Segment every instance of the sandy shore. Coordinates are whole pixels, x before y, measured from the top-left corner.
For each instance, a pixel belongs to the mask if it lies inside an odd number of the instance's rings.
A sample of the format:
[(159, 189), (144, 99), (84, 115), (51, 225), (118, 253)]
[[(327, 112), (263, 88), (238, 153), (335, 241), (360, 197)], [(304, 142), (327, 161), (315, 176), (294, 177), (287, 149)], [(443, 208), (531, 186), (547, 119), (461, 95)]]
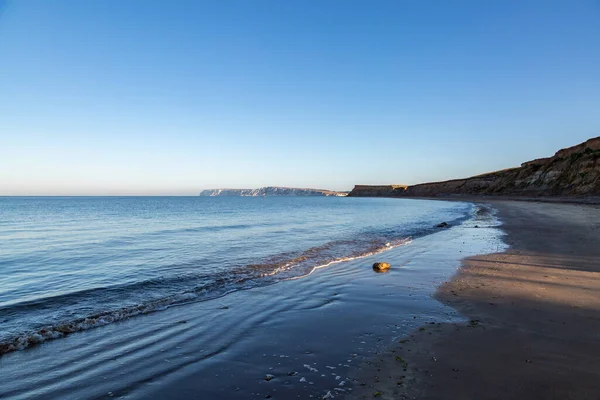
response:
[(510, 249), (505, 252), (467, 258), (454, 278), (440, 287), (435, 296), (442, 302), (455, 308), (470, 320), (463, 324), (435, 324), (425, 325), (364, 366), (358, 378), (361, 383), (351, 398), (414, 399), (600, 399), (600, 207), (584, 205), (497, 201), (492, 204), (498, 211)]

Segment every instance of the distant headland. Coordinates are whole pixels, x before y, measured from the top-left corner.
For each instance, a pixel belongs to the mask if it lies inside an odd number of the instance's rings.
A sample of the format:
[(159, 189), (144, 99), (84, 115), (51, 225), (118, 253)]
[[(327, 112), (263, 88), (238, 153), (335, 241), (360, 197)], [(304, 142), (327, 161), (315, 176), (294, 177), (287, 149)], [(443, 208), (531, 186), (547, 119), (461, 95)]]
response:
[(208, 189), (200, 192), (200, 196), (237, 196), (248, 197), (271, 196), (346, 196), (349, 192), (342, 192), (320, 189), (281, 187), (275, 187), (269, 186), (256, 189)]

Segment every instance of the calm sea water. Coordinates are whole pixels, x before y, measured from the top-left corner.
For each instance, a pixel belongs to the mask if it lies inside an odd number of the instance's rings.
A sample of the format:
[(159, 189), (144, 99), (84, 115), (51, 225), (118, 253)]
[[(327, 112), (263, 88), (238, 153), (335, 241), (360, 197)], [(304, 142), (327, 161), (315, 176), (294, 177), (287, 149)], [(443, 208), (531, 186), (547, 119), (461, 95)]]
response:
[(407, 243), (412, 238), (434, 232), (434, 225), (442, 221), (457, 223), (473, 212), (472, 205), (465, 203), (388, 199), (317, 197), (83, 197), (6, 198), (0, 200), (0, 354), (73, 332), (121, 320), (134, 315), (157, 311), (177, 304), (222, 296), (230, 292), (274, 283), (308, 274), (316, 267), (381, 251)]

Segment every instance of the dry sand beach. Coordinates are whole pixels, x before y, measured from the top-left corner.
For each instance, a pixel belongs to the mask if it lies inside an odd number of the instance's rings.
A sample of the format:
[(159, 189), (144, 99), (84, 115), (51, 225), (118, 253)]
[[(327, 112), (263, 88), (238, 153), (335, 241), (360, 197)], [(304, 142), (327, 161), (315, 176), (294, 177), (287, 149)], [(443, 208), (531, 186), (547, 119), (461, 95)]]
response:
[(506, 235), (504, 239), (511, 247), (505, 252), (469, 257), (452, 280), (440, 286), (436, 294), (437, 299), (454, 308), (470, 320), (462, 324), (427, 324), (365, 364), (359, 373), (357, 389), (350, 398), (413, 399), (600, 399), (600, 244), (600, 206), (506, 201), (493, 201)]

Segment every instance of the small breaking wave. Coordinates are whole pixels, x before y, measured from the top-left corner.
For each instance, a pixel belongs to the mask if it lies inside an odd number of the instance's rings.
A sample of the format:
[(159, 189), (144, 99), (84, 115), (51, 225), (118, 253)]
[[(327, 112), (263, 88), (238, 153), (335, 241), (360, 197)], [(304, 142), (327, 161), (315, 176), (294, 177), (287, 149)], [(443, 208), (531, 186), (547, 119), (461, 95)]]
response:
[(17, 350), (21, 350), (46, 341), (63, 337), (76, 332), (82, 331), (120, 321), (142, 314), (146, 314), (164, 309), (173, 304), (193, 300), (198, 297), (192, 293), (187, 293), (171, 298), (167, 298), (134, 307), (130, 307), (98, 314), (57, 325), (44, 327), (34, 332), (29, 332), (16, 337), (9, 341), (0, 343), (0, 355)]
[(404, 239), (400, 239), (393, 242), (389, 242), (385, 243), (383, 247), (374, 250), (370, 252), (365, 253), (359, 256), (350, 256), (330, 261), (324, 264), (313, 267), (307, 274), (300, 276), (289, 279), (296, 279), (301, 278), (307, 276), (311, 274), (315, 271), (319, 269), (324, 268), (337, 263), (345, 262), (361, 258), (367, 257), (387, 251), (400, 246), (408, 244), (412, 242), (412, 238), (410, 237)]
[[(178, 294), (147, 302), (137, 305), (99, 313), (70, 321), (42, 327), (34, 331), (30, 331), (4, 341), (0, 342), (0, 355), (34, 346), (50, 340), (61, 338), (71, 334), (125, 320), (137, 316), (164, 310), (170, 307), (198, 301), (204, 301), (220, 297), (233, 291), (274, 283), (281, 280), (296, 279), (310, 275), (316, 270), (334, 264), (370, 256), (410, 243), (412, 238), (408, 237), (389, 241), (372, 243), (361, 251), (356, 251), (351, 254), (332, 258), (331, 254), (340, 246), (351, 246), (357, 242), (347, 241), (332, 242), (309, 249), (294, 258), (282, 260), (287, 254), (275, 256), (261, 264), (249, 265), (241, 270), (234, 271), (213, 281), (213, 287), (199, 287)], [(67, 301), (67, 298), (54, 301)]]

